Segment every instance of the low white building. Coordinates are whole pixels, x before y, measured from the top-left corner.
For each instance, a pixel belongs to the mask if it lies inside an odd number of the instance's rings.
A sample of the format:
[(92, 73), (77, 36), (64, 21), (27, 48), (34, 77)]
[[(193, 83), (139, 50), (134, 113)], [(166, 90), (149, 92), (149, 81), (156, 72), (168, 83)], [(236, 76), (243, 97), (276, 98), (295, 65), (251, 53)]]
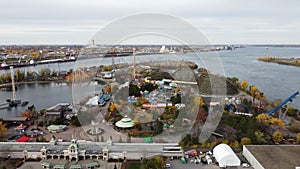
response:
[(219, 144), (213, 149), (213, 153), (217, 162), (218, 162), (220, 168), (221, 167), (236, 166), (240, 166), (241, 162), (239, 158), (236, 155), (232, 149), (226, 144)]

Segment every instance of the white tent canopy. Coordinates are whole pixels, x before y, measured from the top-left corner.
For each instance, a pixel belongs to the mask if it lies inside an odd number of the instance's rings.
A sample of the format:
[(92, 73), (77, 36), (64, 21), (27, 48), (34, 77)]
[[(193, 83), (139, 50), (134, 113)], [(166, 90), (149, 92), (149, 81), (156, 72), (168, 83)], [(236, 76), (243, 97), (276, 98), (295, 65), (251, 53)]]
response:
[(239, 158), (238, 158), (234, 152), (228, 145), (224, 144), (219, 144), (213, 149), (213, 153), (217, 162), (219, 163), (219, 167), (236, 166), (240, 166), (241, 163)]

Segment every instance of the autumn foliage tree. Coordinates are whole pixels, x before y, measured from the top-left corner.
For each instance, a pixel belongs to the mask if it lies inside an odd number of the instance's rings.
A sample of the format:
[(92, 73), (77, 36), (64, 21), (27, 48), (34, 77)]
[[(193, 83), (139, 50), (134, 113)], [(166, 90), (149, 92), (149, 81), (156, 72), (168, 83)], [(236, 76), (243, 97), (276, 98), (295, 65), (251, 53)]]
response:
[(283, 138), (282, 133), (279, 131), (275, 131), (273, 134), (273, 141), (278, 143), (282, 142)]
[(261, 93), (257, 87), (253, 85), (249, 87), (249, 93), (252, 97), (253, 98), (252, 103), (254, 106), (255, 102), (255, 98), (259, 98), (261, 96), (259, 94)]
[(2, 137), (6, 134), (7, 130), (6, 125), (1, 122), (0, 123), (0, 137), (2, 140)]
[(66, 78), (66, 82), (68, 82), (68, 83), (72, 82), (73, 78), (73, 75), (71, 73), (67, 75)]
[(281, 128), (284, 128), (285, 124), (284, 121), (278, 118), (270, 118), (268, 114), (259, 114), (256, 118), (257, 122), (262, 123), (267, 125), (270, 124), (277, 126)]
[(30, 113), (26, 111), (24, 112), (23, 113), (22, 111), (21, 116), (24, 117), (32, 118), (33, 115)]
[(240, 88), (241, 90), (246, 91), (249, 85), (248, 81), (244, 80), (241, 82), (240, 83)]
[(264, 114), (259, 114), (256, 118), (257, 122), (265, 124), (269, 124), (270, 120), (270, 118), (268, 114), (266, 114), (262, 113)]
[(278, 118), (271, 118), (270, 121), (270, 123), (281, 128), (284, 128), (285, 125), (284, 121)]
[(111, 104), (109, 107), (109, 111), (111, 112), (115, 112), (117, 109), (116, 110), (116, 105), (115, 104)]
[(199, 105), (201, 107), (205, 105), (205, 103), (202, 97), (195, 97), (194, 100), (195, 105)]
[(109, 85), (108, 87), (106, 87), (102, 90), (106, 93), (112, 92), (111, 91), (111, 87)]
[(298, 132), (297, 137), (296, 139), (297, 143), (300, 143), (300, 133), (299, 134)]

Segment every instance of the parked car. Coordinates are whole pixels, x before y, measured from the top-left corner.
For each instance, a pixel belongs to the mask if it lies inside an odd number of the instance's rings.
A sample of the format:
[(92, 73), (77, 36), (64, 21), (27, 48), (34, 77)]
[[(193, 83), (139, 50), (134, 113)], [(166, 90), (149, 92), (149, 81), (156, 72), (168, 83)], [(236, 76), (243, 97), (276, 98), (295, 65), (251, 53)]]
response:
[(247, 168), (251, 166), (247, 163), (242, 163), (242, 167)]
[(107, 102), (102, 99), (99, 99), (98, 101), (98, 105), (103, 106), (105, 106), (106, 103)]

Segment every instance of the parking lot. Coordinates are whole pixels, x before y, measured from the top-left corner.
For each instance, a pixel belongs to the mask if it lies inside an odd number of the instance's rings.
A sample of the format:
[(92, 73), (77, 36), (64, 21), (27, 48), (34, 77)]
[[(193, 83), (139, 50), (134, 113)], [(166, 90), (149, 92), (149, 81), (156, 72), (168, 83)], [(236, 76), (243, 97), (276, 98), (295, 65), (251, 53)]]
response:
[(218, 169), (220, 168), (216, 165), (214, 165), (202, 164), (203, 163), (197, 164), (188, 162), (185, 164), (183, 164), (179, 161), (181, 160), (172, 160), (168, 159), (167, 158), (166, 163), (171, 164), (171, 165), (170, 169), (185, 169), (183, 168), (194, 169)]
[[(171, 164), (171, 167), (168, 169), (185, 169), (183, 168), (190, 169), (220, 169), (220, 167), (218, 165), (214, 164), (203, 164), (201, 163), (197, 164), (189, 162), (189, 161), (194, 158), (190, 158), (186, 164), (182, 164), (179, 160), (173, 160), (167, 159), (166, 162), (167, 164)], [(241, 166), (237, 167), (228, 167), (225, 169), (245, 169)], [(253, 169), (252, 167), (248, 167), (247, 169)]]

